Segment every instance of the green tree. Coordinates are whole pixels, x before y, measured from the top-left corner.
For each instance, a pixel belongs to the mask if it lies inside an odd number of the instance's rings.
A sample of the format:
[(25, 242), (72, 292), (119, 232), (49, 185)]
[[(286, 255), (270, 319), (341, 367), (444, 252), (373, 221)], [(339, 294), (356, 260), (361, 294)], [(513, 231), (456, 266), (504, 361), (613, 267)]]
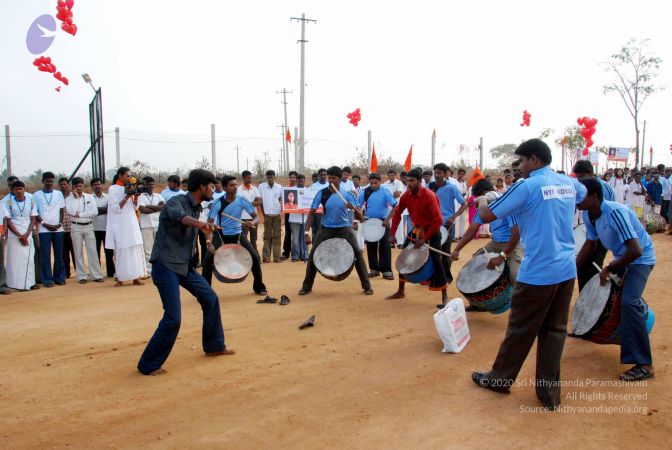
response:
[(502, 144), (490, 149), (490, 155), (497, 161), (498, 165), (498, 169), (502, 170), (509, 167), (513, 162), (516, 158), (514, 153), (518, 145), (510, 143), (511, 144)]
[(619, 51), (611, 56), (610, 60), (602, 63), (605, 68), (613, 77), (612, 81), (602, 87), (604, 95), (615, 92), (621, 97), (634, 121), (636, 139), (635, 152), (637, 160), (635, 167), (639, 165), (640, 145), (640, 139), (639, 118), (642, 105), (649, 96), (663, 88), (654, 84), (654, 80), (657, 76), (662, 60), (651, 53), (648, 47), (649, 39), (642, 40), (630, 39)]
[(573, 150), (577, 148), (584, 148), (585, 144), (585, 140), (580, 133), (580, 127), (576, 125), (565, 127), (564, 134), (556, 139), (555, 143), (560, 146), (565, 145), (565, 148)]

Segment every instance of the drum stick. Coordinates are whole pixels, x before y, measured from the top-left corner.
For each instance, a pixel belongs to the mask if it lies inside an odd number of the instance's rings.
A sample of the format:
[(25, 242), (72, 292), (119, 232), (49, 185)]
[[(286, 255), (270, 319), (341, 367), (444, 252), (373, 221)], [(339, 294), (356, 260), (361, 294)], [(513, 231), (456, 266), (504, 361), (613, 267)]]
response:
[[(611, 273), (609, 273), (609, 277), (617, 286), (621, 286), (621, 280), (615, 275)], [(602, 269), (594, 260), (592, 263), (595, 268), (600, 272), (602, 271)]]
[(337, 190), (333, 184), (334, 183), (330, 183), (330, 189), (338, 195), (343, 201), (347, 206), (349, 203), (343, 196), (340, 192), (341, 191)]
[(238, 222), (242, 224), (246, 223), (245, 222), (237, 218), (222, 212), (221, 215), (226, 217), (230, 219)]

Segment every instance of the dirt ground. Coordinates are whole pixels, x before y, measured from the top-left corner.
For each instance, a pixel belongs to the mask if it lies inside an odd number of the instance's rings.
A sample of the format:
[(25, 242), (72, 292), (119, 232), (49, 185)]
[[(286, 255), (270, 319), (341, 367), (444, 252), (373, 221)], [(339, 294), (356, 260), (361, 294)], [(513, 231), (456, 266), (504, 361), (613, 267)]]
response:
[[(423, 287), (408, 285), (406, 300), (384, 301), (384, 297), (395, 290), (396, 282), (373, 279), (374, 296), (363, 296), (355, 273), (338, 284), (318, 276), (312, 295), (297, 296), (306, 267), (301, 263), (264, 264), (264, 278), (272, 296), (289, 295), (291, 305), (258, 305), (249, 280), (237, 285), (215, 284), (220, 300), (227, 344), (238, 353), (234, 356), (205, 358), (201, 349), (201, 311), (193, 298), (183, 291), (183, 325), (176, 345), (165, 366), (169, 374), (149, 378), (136, 372), (137, 360), (163, 312), (154, 286), (112, 288), (112, 283), (79, 285), (72, 281), (65, 287), (0, 297), (0, 447), (7, 448), (394, 448), (587, 448), (664, 447), (671, 435), (670, 350), (672, 308), (665, 285), (672, 277), (672, 236), (654, 236), (658, 259), (644, 296), (657, 314), (651, 338), (657, 377), (642, 386), (609, 386), (626, 367), (619, 364), (619, 348), (570, 338), (566, 342), (562, 368), (564, 410), (552, 414), (533, 410), (539, 405), (530, 382), (534, 375), (534, 352), (529, 356), (511, 395), (501, 395), (475, 387), (470, 378), (472, 370), (489, 369), (504, 333), (508, 315), (470, 314), (467, 318), (473, 339), (461, 354), (444, 354), (432, 319), (439, 296)], [(297, 327), (312, 314), (316, 314), (316, 327), (301, 331)], [(480, 239), (462, 251), (465, 257), (485, 242)], [(452, 284), (451, 297), (460, 296)], [(456, 275), (464, 260), (453, 268)]]

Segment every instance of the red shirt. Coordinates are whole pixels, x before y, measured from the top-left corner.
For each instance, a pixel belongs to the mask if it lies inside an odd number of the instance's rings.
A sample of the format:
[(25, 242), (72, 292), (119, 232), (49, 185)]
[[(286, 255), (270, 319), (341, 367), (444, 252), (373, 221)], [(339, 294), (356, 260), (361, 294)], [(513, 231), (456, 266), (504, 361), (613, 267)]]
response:
[(399, 202), (395, 210), (392, 221), (391, 234), (394, 235), (397, 229), (401, 219), (401, 213), (407, 208), (412, 222), (415, 226), (421, 226), (425, 231), (424, 238), (427, 240), (437, 233), (443, 223), (443, 219), (439, 204), (439, 201), (434, 192), (421, 186), (416, 195), (411, 190), (407, 190), (400, 198)]

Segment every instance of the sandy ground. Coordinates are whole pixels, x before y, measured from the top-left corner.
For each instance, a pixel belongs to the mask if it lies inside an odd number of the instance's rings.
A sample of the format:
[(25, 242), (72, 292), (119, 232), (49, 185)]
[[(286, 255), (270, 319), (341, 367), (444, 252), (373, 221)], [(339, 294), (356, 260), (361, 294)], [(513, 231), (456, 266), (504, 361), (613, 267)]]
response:
[[(220, 298), (227, 344), (238, 352), (235, 356), (205, 358), (201, 349), (201, 314), (198, 304), (183, 290), (183, 324), (177, 343), (165, 367), (169, 374), (159, 377), (144, 377), (135, 370), (137, 360), (163, 312), (154, 286), (112, 288), (112, 283), (79, 285), (72, 281), (65, 287), (0, 297), (0, 447), (7, 448), (393, 448), (509, 448), (513, 447), (584, 448), (664, 447), (672, 434), (669, 347), (671, 337), (669, 291), (665, 286), (672, 277), (672, 237), (656, 235), (658, 262), (644, 294), (658, 318), (651, 336), (657, 377), (640, 387), (596, 386), (599, 382), (613, 382), (625, 366), (619, 365), (619, 348), (569, 338), (565, 347), (561, 378), (572, 385), (563, 389), (565, 407), (585, 409), (548, 413), (533, 411), (539, 405), (529, 381), (534, 375), (534, 352), (529, 356), (511, 396), (478, 389), (469, 378), (472, 370), (489, 369), (503, 336), (508, 313), (498, 316), (485, 313), (468, 315), (472, 340), (461, 354), (443, 354), (432, 318), (439, 295), (409, 284), (406, 301), (383, 301), (396, 287), (396, 281), (373, 280), (374, 296), (361, 295), (356, 273), (338, 284), (318, 276), (312, 296), (297, 296), (305, 268), (301, 262), (263, 265), (265, 280), (273, 296), (290, 295), (290, 306), (258, 305), (249, 280), (239, 285), (215, 284)], [(300, 332), (297, 326), (314, 313), (317, 326)], [(485, 241), (475, 241), (462, 253), (467, 256)], [(451, 285), (451, 297), (460, 295)]]

